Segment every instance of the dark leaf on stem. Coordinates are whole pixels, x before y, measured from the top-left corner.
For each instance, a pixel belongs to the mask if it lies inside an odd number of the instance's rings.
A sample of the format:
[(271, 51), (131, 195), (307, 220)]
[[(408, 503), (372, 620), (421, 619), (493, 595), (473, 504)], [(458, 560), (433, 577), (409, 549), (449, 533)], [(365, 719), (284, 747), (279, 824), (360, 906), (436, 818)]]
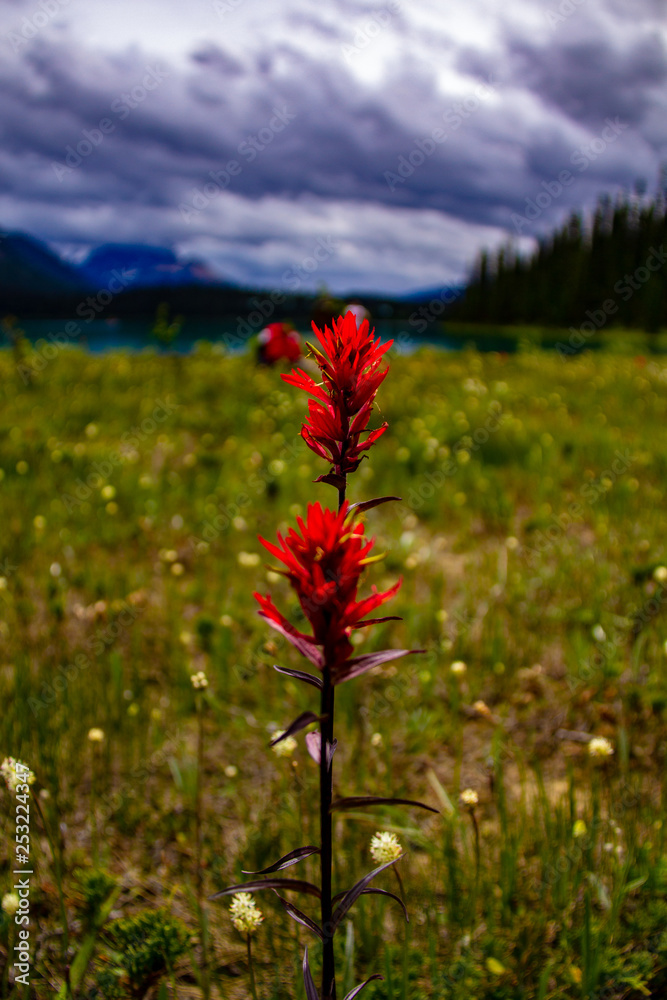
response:
[(373, 508), (390, 501), (399, 501), (403, 499), (395, 496), (383, 496), (385, 497), (376, 498), (371, 500), (355, 503), (350, 505), (350, 510), (354, 509), (359, 513)]
[(395, 864), (401, 856), (376, 868), (365, 876), (346, 893), (337, 907), (333, 914), (332, 923), (334, 932), (350, 908), (377, 874)]
[[(306, 747), (309, 754), (316, 763), (320, 764), (321, 754), (321, 734), (318, 730), (307, 734), (305, 738)], [(327, 744), (327, 760), (329, 769), (333, 758), (338, 742), (335, 738), (332, 744)]]
[(283, 897), (276, 893), (277, 896), (287, 913), (298, 923), (306, 927), (322, 940), (324, 939), (323, 933), (319, 926), (309, 917)]
[(399, 798), (367, 796), (357, 796), (353, 797), (341, 798), (333, 801), (331, 805), (331, 811), (339, 811), (375, 805), (401, 805), (412, 806), (422, 808), (437, 814), (438, 810), (423, 803), (418, 801)]
[(312, 895), (321, 898), (321, 890), (313, 884), (302, 880), (279, 878), (270, 878), (234, 885), (226, 888), (213, 894), (209, 899), (214, 900), (223, 896), (241, 892), (253, 892), (268, 889), (277, 889), (297, 891)]
[(321, 718), (310, 711), (306, 711), (294, 720), (286, 730), (278, 737), (269, 742), (269, 746), (273, 746), (309, 725), (315, 722), (321, 721)]
[(358, 676), (372, 668), (386, 662), (411, 654), (425, 653), (426, 650), (415, 649), (411, 650), (397, 649), (391, 649), (368, 654), (348, 660), (343, 666), (340, 673), (335, 678), (334, 683), (339, 684)]
[(379, 974), (374, 974), (363, 983), (354, 988), (345, 996), (344, 1000), (354, 1000), (369, 983), (375, 980), (384, 980), (383, 976)]
[(373, 619), (368, 619), (357, 622), (354, 626), (354, 628), (359, 628), (372, 625), (383, 623), (390, 621), (403, 621), (402, 617), (398, 616), (387, 616)]
[(278, 665), (274, 665), (274, 669), (280, 673), (305, 682), (321, 690), (323, 686), (322, 680), (316, 676), (306, 672), (282, 667)]
[(320, 854), (320, 847), (309, 845), (294, 850), (289, 853), (272, 865), (262, 870), (256, 871), (243, 871), (244, 874), (253, 874), (262, 875), (281, 870), (297, 863), (304, 858), (316, 854)]
[(312, 975), (310, 971), (308, 959), (308, 950), (306, 946), (303, 962), (303, 976), (307, 1000), (319, 1000), (318, 994), (313, 981)]
[[(402, 907), (406, 922), (409, 922), (409, 917), (407, 909), (403, 901), (400, 897), (390, 891), (373, 887), (362, 890), (361, 895), (374, 894), (388, 896), (395, 900)], [(340, 899), (344, 897), (345, 893), (341, 893), (332, 899), (332, 904), (334, 904)]]
[(269, 624), (273, 628), (281, 634), (303, 655), (319, 668), (323, 667), (323, 657), (321, 652), (312, 641), (305, 637), (296, 633), (296, 630), (291, 631), (280, 623), (273, 619), (263, 612), (259, 611), (259, 615), (265, 619)]
[(337, 739), (334, 739), (332, 743), (327, 745), (327, 761), (328, 767), (330, 770), (331, 765), (338, 743)]
[(388, 896), (397, 902), (401, 907), (403, 911), (406, 923), (409, 923), (409, 917), (406, 905), (402, 899), (396, 894), (386, 890), (374, 887), (364, 889), (362, 894), (375, 894)]
[(345, 485), (345, 478), (332, 472), (317, 478), (314, 482), (323, 482), (331, 485), (338, 489), (342, 489)]

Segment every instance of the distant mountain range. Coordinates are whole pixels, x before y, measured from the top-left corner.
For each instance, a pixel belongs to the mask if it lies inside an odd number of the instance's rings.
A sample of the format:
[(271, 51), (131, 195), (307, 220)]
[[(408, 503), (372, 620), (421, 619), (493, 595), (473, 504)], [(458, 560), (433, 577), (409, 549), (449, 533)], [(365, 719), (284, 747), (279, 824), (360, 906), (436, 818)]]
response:
[(92, 251), (80, 267), (80, 273), (97, 288), (104, 288), (117, 272), (122, 273), (130, 288), (141, 288), (210, 285), (230, 287), (230, 283), (219, 278), (202, 262), (195, 260), (180, 261), (171, 249), (135, 244), (106, 244)]
[[(132, 243), (108, 243), (93, 249), (82, 262), (75, 264), (64, 260), (45, 243), (27, 234), (0, 232), (0, 315), (55, 317), (69, 315), (91, 296), (96, 297), (107, 315), (153, 314), (160, 301), (166, 301), (175, 309), (187, 315), (217, 315), (258, 308), (249, 295), (262, 293), (239, 287), (214, 274), (204, 262), (194, 259), (181, 259), (169, 248)], [(406, 295), (399, 300), (383, 296), (361, 296), (376, 316), (397, 315), (396, 309), (442, 297), (444, 289), (440, 287)], [(282, 311), (288, 316), (295, 311), (310, 310), (311, 294), (287, 295)], [(101, 295), (112, 291), (113, 304), (102, 302)]]
[(122, 274), (125, 288), (137, 289), (197, 285), (229, 287), (229, 283), (219, 278), (202, 262), (195, 260), (180, 260), (171, 249), (134, 244), (106, 244), (94, 249), (80, 265), (76, 266), (63, 260), (43, 242), (22, 233), (0, 234), (0, 303), (8, 296), (20, 296), (29, 295), (41, 298), (58, 298), (106, 288), (117, 273)]
[(0, 302), (27, 297), (53, 299), (87, 293), (91, 284), (79, 270), (63, 261), (41, 241), (20, 233), (0, 234)]

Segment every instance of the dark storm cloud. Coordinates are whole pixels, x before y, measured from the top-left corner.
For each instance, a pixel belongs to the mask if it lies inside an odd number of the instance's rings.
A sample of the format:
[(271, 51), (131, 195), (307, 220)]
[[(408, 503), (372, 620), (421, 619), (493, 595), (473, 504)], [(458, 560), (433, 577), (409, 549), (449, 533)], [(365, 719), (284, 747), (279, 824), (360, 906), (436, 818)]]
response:
[(638, 39), (624, 49), (601, 37), (582, 40), (573, 39), (549, 44), (530, 44), (523, 40), (512, 40), (509, 45), (510, 64), (514, 67), (514, 79), (541, 97), (547, 106), (556, 108), (575, 121), (594, 126), (609, 116), (619, 116), (631, 125), (639, 126), (650, 108), (659, 100), (658, 89), (667, 83), (667, 51), (663, 40), (655, 33)]
[[(638, 7), (647, 23), (628, 22), (622, 8), (616, 15), (610, 1), (602, 21), (599, 7), (577, 9), (564, 25), (529, 34), (520, 19), (505, 22), (491, 49), (462, 48), (440, 28), (429, 36), (426, 25), (412, 23), (400, 8), (373, 10), (355, 0), (342, 0), (335, 10), (286, 11), (282, 20), (290, 27), (271, 43), (248, 49), (206, 41), (192, 46), (188, 59), (175, 64), (135, 47), (111, 55), (75, 47), (67, 34), (39, 36), (0, 63), (0, 194), (8, 192), (14, 205), (44, 205), (48, 238), (75, 238), (74, 214), (109, 206), (130, 226), (135, 208), (139, 240), (207, 230), (207, 219), (200, 213), (187, 228), (181, 215), (214, 174), (223, 176), (231, 160), (240, 167), (229, 179), (228, 192), (259, 204), (265, 199), (378, 205), (387, 211), (433, 210), (466, 224), (511, 229), (511, 218), (561, 170), (570, 168), (579, 148), (599, 136), (608, 118), (628, 126), (608, 145), (524, 234), (545, 229), (570, 206), (589, 204), (600, 190), (631, 184), (637, 174), (652, 178), (667, 141), (664, 122), (667, 64), (664, 41), (650, 28), (651, 0)], [(394, 33), (400, 42), (376, 83), (364, 82), (354, 71), (366, 57), (363, 29), (373, 17), (381, 19), (380, 46)], [(106, 118), (113, 126), (73, 169), (78, 150)], [(244, 234), (244, 244), (260, 246), (272, 237), (269, 218), (264, 228)], [(163, 210), (163, 221), (147, 232), (145, 209)], [(446, 63), (454, 72), (450, 83), (437, 71)], [(305, 32), (313, 46), (294, 43)], [(150, 71), (158, 85), (142, 85)], [(437, 128), (447, 141), (433, 141)]]
[[(495, 197), (487, 168), (492, 115), (487, 97), (492, 91), (471, 80), (467, 95), (443, 99), (428, 74), (398, 74), (381, 90), (362, 87), (339, 65), (326, 65), (283, 47), (271, 54), (262, 74), (255, 64), (242, 73), (237, 59), (210, 45), (193, 53), (191, 71), (178, 74), (170, 68), (163, 83), (121, 119), (126, 93), (132, 94), (151, 61), (139, 59), (90, 64), (62, 47), (35, 44), (21, 60), (18, 75), (0, 79), (2, 98), (0, 117), (7, 151), (17, 157), (38, 157), (43, 169), (42, 190), (54, 188), (56, 197), (76, 199), (104, 178), (106, 197), (126, 197), (129, 189), (142, 196), (149, 187), (155, 200), (167, 204), (187, 198), (189, 189), (207, 181), (209, 173), (235, 158), (243, 168), (234, 181), (234, 191), (252, 198), (268, 194), (293, 198), (307, 191), (319, 197), (369, 200), (395, 206), (434, 208), (474, 221), (489, 221)], [(64, 163), (66, 153), (105, 117), (110, 117), (115, 128), (78, 169), (85, 178), (68, 171), (54, 187), (53, 163)], [(36, 178), (18, 171), (12, 179), (20, 195)], [(436, 127), (448, 133), (446, 142), (436, 148), (429, 136)], [(291, 71), (279, 75), (270, 65), (283, 59)], [(456, 110), (463, 100), (469, 103), (460, 118)], [(421, 109), (410, 124), (410, 106)], [(146, 183), (134, 187), (147, 169)], [(157, 61), (158, 71), (167, 72), (167, 66)], [(427, 153), (414, 152), (420, 143)], [(404, 167), (409, 157), (415, 168)]]

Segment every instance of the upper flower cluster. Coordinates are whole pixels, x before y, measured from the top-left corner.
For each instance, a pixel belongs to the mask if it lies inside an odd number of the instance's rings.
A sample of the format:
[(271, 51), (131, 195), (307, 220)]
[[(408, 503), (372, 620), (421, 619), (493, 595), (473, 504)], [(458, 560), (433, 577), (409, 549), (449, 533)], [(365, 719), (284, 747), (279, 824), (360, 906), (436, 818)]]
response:
[(337, 513), (323, 508), (318, 504), (309, 505), (306, 520), (297, 518), (299, 532), (291, 528), (285, 539), (278, 533), (279, 546), (260, 538), (265, 547), (287, 567), (281, 571), (287, 577), (297, 594), (303, 611), (313, 630), (312, 637), (299, 632), (275, 607), (269, 595), (254, 594), (262, 609), (260, 613), (318, 666), (331, 668), (335, 679), (340, 679), (353, 648), (349, 638), (352, 629), (375, 623), (376, 620), (365, 620), (365, 616), (390, 598), (399, 588), (400, 580), (386, 592), (380, 594), (375, 587), (368, 597), (357, 601), (357, 591), (361, 575), (366, 565), (375, 559), (369, 554), (375, 542), (366, 540), (362, 522), (355, 523), (349, 512), (349, 504), (345, 502)]
[(244, 892), (234, 894), (230, 908), (230, 913), (232, 918), (232, 922), (238, 931), (250, 935), (256, 931), (264, 918), (262, 912), (257, 906), (251, 894)]
[(17, 789), (21, 784), (32, 785), (35, 781), (35, 775), (27, 766), (20, 761), (10, 757), (6, 757), (0, 765), (0, 774), (5, 781), (10, 792), (16, 794)]
[[(323, 332), (313, 323), (313, 329), (322, 349), (309, 345), (323, 378), (318, 384), (306, 372), (295, 370), (282, 377), (286, 382), (304, 390), (314, 398), (308, 401), (308, 419), (302, 427), (302, 438), (315, 453), (333, 465), (332, 472), (320, 478), (341, 486), (347, 474), (357, 469), (365, 451), (383, 434), (387, 426), (386, 422), (374, 431), (366, 432), (377, 390), (389, 369), (380, 370), (383, 357), (394, 341), (382, 345), (379, 338), (374, 338), (366, 319), (359, 326), (353, 313), (349, 312), (343, 317), (332, 320), (332, 329), (326, 326)], [(367, 433), (368, 437), (362, 442), (361, 435)]]

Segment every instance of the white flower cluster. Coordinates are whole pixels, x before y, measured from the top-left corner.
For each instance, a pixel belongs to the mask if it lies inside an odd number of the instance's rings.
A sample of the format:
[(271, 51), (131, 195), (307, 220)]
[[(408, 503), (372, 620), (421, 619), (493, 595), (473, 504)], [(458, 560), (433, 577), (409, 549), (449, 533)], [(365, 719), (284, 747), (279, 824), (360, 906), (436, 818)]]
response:
[(479, 799), (478, 794), (474, 789), (468, 788), (462, 791), (460, 795), (460, 802), (464, 807), (471, 808), (478, 804)]
[(10, 917), (14, 916), (19, 909), (20, 901), (17, 893), (13, 892), (10, 892), (3, 895), (1, 905), (2, 910)]
[[(296, 738), (289, 736), (273, 746), (272, 749), (277, 756), (287, 757), (291, 756), (297, 748), (298, 744)], [(274, 732), (273, 738), (276, 739), (283, 735), (283, 731)]]
[(399, 840), (395, 834), (387, 832), (378, 832), (371, 838), (370, 851), (373, 860), (380, 864), (384, 864), (397, 859), (402, 854), (402, 849)]
[(234, 894), (230, 908), (233, 926), (241, 933), (250, 934), (254, 933), (264, 919), (261, 910), (257, 907), (251, 893), (243, 893)]
[(11, 757), (6, 757), (0, 765), (0, 773), (5, 781), (9, 791), (15, 794), (19, 784), (25, 784), (32, 785), (35, 781), (35, 775), (22, 762)]
[(205, 673), (203, 671), (199, 671), (196, 673), (191, 675), (190, 679), (194, 689), (198, 690), (207, 688), (209, 683)]
[(606, 737), (594, 737), (589, 741), (588, 748), (589, 756), (593, 758), (606, 758), (612, 756), (614, 753), (614, 749), (612, 744)]

